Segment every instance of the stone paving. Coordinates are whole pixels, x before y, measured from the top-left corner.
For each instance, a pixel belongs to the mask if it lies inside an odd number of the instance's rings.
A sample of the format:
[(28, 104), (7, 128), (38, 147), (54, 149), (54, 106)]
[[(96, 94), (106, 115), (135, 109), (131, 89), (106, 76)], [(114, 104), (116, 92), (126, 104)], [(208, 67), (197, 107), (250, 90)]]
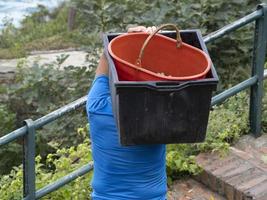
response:
[(168, 200), (226, 200), (225, 198), (212, 191), (202, 184), (191, 178), (187, 178), (189, 179), (182, 179), (178, 181), (174, 182), (174, 183), (170, 188), (168, 194)]
[(220, 155), (213, 153), (202, 153), (197, 158), (197, 162), (203, 167), (204, 171), (198, 178), (198, 180), (220, 194), (225, 195), (228, 200), (267, 200), (267, 136), (266, 134), (256, 139), (250, 135), (244, 135), (235, 146), (230, 148), (229, 154), (225, 157), (221, 157)]

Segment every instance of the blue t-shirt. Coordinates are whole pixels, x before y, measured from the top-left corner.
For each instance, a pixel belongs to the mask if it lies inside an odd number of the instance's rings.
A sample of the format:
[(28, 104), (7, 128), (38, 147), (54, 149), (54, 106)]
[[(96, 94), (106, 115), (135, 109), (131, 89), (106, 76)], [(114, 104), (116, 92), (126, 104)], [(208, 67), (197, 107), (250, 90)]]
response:
[(119, 144), (118, 133), (112, 111), (111, 97), (110, 94), (108, 76), (101, 75), (96, 78), (88, 95), (88, 99), (86, 107), (90, 126), (90, 134), (92, 145), (92, 152), (94, 164), (94, 170), (92, 182), (93, 191), (92, 196), (93, 200), (166, 200), (167, 185), (166, 180), (165, 155), (165, 145), (143, 145), (124, 147)]

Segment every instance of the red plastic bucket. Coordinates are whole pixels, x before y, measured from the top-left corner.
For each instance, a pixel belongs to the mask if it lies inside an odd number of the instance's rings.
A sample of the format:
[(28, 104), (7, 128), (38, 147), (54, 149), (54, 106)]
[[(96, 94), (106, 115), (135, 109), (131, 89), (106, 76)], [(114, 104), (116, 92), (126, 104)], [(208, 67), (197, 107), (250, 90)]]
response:
[[(115, 64), (118, 74), (119, 80), (124, 81), (153, 81), (168, 80), (179, 81), (200, 79), (205, 78), (205, 76), (209, 71), (211, 66), (211, 62), (207, 54), (201, 50), (192, 46), (182, 42), (178, 28), (172, 24), (166, 24), (159, 27), (155, 32), (150, 35), (146, 33), (131, 33), (123, 34), (115, 38), (109, 43), (108, 50)], [(167, 26), (170, 26), (176, 29), (177, 35), (177, 40), (172, 39), (156, 33)]]

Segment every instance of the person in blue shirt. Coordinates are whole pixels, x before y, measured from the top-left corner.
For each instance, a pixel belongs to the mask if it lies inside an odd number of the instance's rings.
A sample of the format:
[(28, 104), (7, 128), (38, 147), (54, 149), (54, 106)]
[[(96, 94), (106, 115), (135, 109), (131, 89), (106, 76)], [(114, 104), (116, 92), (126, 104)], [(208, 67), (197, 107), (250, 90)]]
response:
[[(116, 126), (112, 110), (111, 96), (109, 88), (108, 65), (105, 55), (103, 54), (100, 59), (96, 72), (95, 79), (89, 92), (86, 107), (90, 128), (90, 134), (94, 167), (92, 183), (92, 200), (166, 200), (167, 187), (167, 183), (165, 161), (165, 145), (141, 145), (126, 147), (120, 145)], [(135, 32), (140, 31), (152, 33), (157, 27), (149, 27), (139, 26), (128, 29), (128, 32)]]

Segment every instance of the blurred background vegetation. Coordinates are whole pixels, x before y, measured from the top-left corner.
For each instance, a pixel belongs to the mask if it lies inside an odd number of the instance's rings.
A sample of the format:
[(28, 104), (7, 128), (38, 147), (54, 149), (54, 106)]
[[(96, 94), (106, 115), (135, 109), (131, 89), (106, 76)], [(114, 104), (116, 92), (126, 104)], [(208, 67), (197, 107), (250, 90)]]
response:
[[(6, 96), (6, 100), (0, 103), (0, 137), (21, 126), (23, 121), (28, 118), (36, 119), (86, 94), (93, 79), (95, 69), (102, 47), (102, 43), (100, 35), (103, 32), (123, 32), (130, 26), (140, 25), (151, 26), (157, 26), (164, 23), (174, 23), (181, 29), (200, 29), (204, 36), (256, 10), (256, 5), (267, 0), (229, 0), (225, 1), (217, 0), (201, 0), (197, 1), (189, 0), (147, 0), (143, 1), (131, 0), (70, 0), (52, 11), (40, 5), (38, 11), (22, 20), (20, 28), (15, 28), (11, 21), (6, 21), (5, 25), (0, 34), (0, 59), (22, 58), (37, 50), (53, 50), (69, 48), (85, 49), (88, 53), (88, 66), (69, 66), (61, 69), (62, 64), (69, 55), (61, 55), (56, 61), (48, 64), (40, 64), (37, 60), (31, 67), (26, 59), (21, 59), (18, 64), (16, 76), (12, 84), (0, 84), (0, 94)], [(54, 122), (38, 131), (36, 136), (37, 146), (37, 174), (40, 187), (48, 183), (91, 160), (86, 115), (83, 108)], [(174, 179), (181, 176), (198, 173), (199, 169), (194, 160), (194, 156), (203, 151), (218, 151), (225, 153), (230, 145), (237, 141), (241, 135), (249, 132), (248, 125), (248, 92), (244, 92), (228, 100), (222, 105), (215, 107), (211, 113), (206, 143), (191, 145), (168, 145), (167, 164), (169, 183)], [(248, 77), (251, 72), (251, 60), (253, 43), (254, 23), (208, 45), (209, 52), (218, 72), (220, 79), (218, 91), (228, 88)], [(0, 194), (5, 194), (4, 199), (20, 199), (22, 186), (21, 165), (22, 141), (18, 141), (0, 149)], [(90, 192), (89, 181), (90, 175), (59, 190), (57, 194), (46, 198), (51, 199), (70, 199), (70, 194), (75, 199), (89, 199), (88, 191)], [(264, 107), (263, 126), (265, 132), (267, 127), (267, 115), (266, 110), (267, 97), (264, 96)], [(75, 193), (75, 189), (71, 189), (84, 186), (82, 193)]]

